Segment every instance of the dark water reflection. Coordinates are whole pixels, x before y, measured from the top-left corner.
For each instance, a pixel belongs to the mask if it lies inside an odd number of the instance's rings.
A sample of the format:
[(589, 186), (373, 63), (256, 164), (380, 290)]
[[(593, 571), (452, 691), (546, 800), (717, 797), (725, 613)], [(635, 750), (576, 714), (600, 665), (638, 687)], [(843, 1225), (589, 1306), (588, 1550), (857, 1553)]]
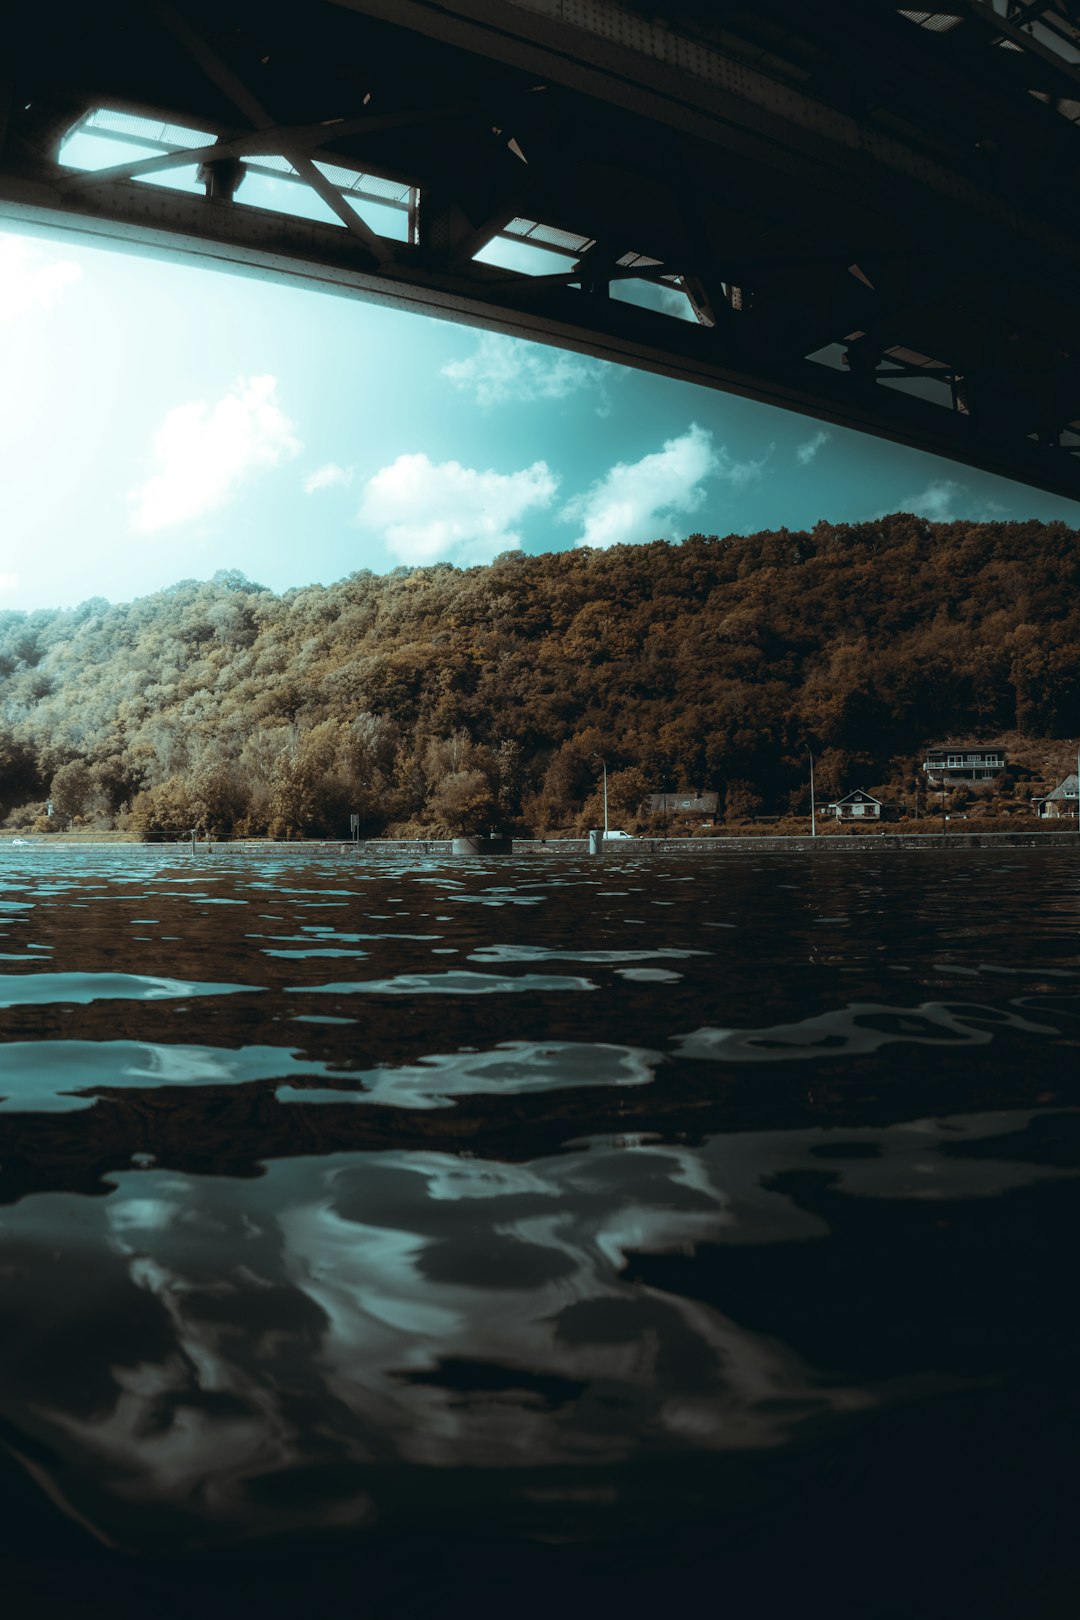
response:
[(193, 1591), (253, 1603), (375, 1600), (374, 1613), (418, 1614), (485, 1583), (519, 1609), (530, 1597), (646, 1609), (678, 1600), (679, 1581), (721, 1568), (734, 1612), (799, 1612), (814, 1581), (851, 1614), (1073, 1614), (1080, 1586), (1069, 1516), (1078, 1422), (1072, 1244), (1079, 1206), (1080, 881), (1074, 854), (915, 853), (798, 858), (366, 864), (349, 853), (189, 857), (159, 850), (38, 851), (5, 847), (0, 866), (0, 1475), (15, 1613), (87, 1613), (87, 1582), (110, 1614), (188, 1612)]

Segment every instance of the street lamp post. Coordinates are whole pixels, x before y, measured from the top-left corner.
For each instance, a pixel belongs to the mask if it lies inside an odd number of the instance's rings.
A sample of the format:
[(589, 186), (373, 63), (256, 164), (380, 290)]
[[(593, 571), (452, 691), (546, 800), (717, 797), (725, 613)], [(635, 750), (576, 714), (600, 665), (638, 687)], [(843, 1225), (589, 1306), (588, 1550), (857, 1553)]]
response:
[(609, 830), (608, 819), (608, 803), (607, 782), (606, 761), (599, 754), (594, 754), (592, 757), (601, 761), (603, 773), (603, 800), (604, 822), (604, 835), (607, 836)]
[(814, 771), (814, 757), (812, 751), (808, 750), (810, 771), (811, 825), (811, 833), (812, 837), (816, 837), (816, 817)]

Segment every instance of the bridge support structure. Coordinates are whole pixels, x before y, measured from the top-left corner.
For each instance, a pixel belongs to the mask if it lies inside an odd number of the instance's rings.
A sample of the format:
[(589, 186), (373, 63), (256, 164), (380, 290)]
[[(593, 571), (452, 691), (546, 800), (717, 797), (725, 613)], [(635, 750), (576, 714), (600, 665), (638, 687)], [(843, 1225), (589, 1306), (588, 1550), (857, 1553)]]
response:
[[(1080, 499), (1080, 222), (1062, 204), (1080, 181), (1080, 36), (1063, 5), (954, 0), (931, 13), (854, 0), (817, 7), (767, 0), (722, 17), (704, 0), (682, 0), (667, 20), (654, 0), (143, 0), (57, 1), (47, 10), (24, 6), (11, 27), (10, 74), (0, 85), (0, 225), (173, 256), (409, 309), (635, 366), (805, 413)], [(254, 193), (267, 179), (282, 182), (297, 206), (260, 207)]]

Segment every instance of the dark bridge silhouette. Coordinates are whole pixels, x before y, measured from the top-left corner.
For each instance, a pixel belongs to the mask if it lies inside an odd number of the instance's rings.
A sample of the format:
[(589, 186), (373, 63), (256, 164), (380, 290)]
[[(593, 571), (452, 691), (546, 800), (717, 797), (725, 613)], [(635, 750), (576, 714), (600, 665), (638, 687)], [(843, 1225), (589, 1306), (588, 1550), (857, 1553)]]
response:
[(19, 0), (5, 24), (9, 75), (0, 81), (0, 224), (134, 246), (379, 301), (565, 347), (781, 405), (1080, 499), (1080, 7), (1075, 0), (944, 0), (931, 11), (870, 0), (236, 0)]

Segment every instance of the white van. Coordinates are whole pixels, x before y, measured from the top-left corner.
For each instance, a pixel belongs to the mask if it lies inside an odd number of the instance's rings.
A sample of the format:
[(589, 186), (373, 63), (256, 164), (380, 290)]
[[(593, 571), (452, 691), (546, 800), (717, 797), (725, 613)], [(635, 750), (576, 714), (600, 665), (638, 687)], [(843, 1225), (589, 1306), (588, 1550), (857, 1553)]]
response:
[(606, 841), (618, 840), (635, 841), (635, 836), (620, 830), (610, 830), (603, 833), (603, 839)]

